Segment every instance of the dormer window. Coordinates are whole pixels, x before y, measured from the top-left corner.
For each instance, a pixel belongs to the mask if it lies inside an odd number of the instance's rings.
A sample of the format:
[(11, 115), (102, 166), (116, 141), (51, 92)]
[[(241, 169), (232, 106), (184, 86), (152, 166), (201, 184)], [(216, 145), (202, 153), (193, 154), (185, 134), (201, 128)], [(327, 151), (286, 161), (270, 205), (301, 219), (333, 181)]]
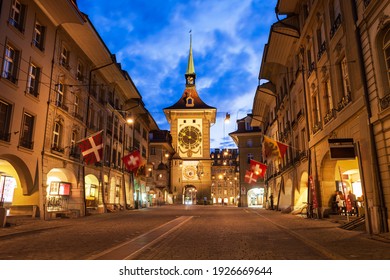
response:
[(191, 95), (191, 92), (186, 92), (186, 107), (194, 107), (194, 100)]

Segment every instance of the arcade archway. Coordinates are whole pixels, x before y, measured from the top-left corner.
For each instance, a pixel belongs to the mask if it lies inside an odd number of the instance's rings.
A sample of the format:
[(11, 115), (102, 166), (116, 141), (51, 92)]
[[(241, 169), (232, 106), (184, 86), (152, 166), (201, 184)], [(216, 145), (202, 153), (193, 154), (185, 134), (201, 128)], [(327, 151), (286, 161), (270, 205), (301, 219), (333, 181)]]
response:
[(40, 205), (39, 200), (39, 193), (37, 185), (38, 183), (38, 178), (36, 175), (35, 183), (28, 168), (22, 160), (12, 155), (2, 155), (0, 161), (0, 204), (7, 208), (11, 205)]
[(191, 185), (186, 185), (183, 189), (183, 204), (190, 205), (194, 205), (198, 202), (196, 200), (197, 194), (197, 190), (195, 186)]
[(258, 207), (262, 208), (264, 204), (264, 192), (265, 194), (264, 188), (251, 188), (247, 193), (248, 208), (249, 207)]
[(81, 194), (84, 193), (77, 187), (77, 180), (73, 172), (65, 168), (54, 168), (49, 171), (47, 175), (46, 188), (46, 210), (49, 212), (61, 212), (66, 211), (69, 209), (83, 209), (84, 199)]

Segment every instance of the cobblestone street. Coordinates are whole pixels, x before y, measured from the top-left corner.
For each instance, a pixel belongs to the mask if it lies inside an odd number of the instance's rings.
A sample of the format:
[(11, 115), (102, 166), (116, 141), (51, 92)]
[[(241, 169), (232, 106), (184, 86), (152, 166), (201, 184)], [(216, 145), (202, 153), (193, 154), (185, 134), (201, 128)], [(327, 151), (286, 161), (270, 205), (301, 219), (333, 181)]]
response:
[[(155, 259), (172, 260), (176, 259), (215, 260), (229, 259), (254, 260), (264, 259), (275, 260), (337, 259), (356, 260), (390, 260), (390, 241), (387, 234), (371, 236), (361, 231), (350, 231), (339, 228), (340, 224), (328, 219), (317, 220), (261, 209), (212, 206), (164, 206), (159, 207), (89, 216), (76, 219), (58, 219), (46, 221), (27, 219), (13, 220), (14, 224), (8, 227), (0, 229), (0, 260), (24, 260), (28, 259), (47, 260), (72, 260), (93, 259), (103, 252), (109, 251), (112, 260), (123, 258), (115, 255), (115, 250), (126, 244), (131, 251), (133, 241), (143, 239), (144, 243), (138, 247), (137, 252), (124, 252), (128, 259)], [(168, 224), (179, 217), (192, 217), (173, 227)]]

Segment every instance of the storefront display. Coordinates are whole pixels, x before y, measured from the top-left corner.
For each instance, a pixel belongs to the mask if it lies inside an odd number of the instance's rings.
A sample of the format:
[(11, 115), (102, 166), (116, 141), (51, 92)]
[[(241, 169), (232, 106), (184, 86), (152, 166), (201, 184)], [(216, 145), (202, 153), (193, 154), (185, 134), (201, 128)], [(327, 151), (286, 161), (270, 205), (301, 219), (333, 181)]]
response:
[(71, 189), (71, 183), (65, 182), (54, 182), (54, 181), (50, 183), (49, 194), (47, 198), (47, 211), (51, 212), (52, 211), (64, 211), (68, 210), (68, 205), (69, 197)]

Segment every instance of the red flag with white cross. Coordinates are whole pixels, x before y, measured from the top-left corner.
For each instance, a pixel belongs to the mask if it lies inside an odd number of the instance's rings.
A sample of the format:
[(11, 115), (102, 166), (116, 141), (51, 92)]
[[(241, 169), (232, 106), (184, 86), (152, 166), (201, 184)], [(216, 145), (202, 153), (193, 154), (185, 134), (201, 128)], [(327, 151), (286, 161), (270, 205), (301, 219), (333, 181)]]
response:
[(252, 183), (256, 183), (257, 181), (258, 176), (253, 172), (248, 170), (247, 169), (245, 176), (245, 182), (250, 184)]
[(102, 160), (103, 150), (103, 129), (87, 138), (83, 139), (78, 142), (79, 147), (80, 147), (83, 158), (86, 164), (92, 164), (96, 162), (100, 162)]
[(142, 159), (139, 151), (138, 150), (134, 150), (134, 151), (123, 157), (122, 159), (127, 170), (134, 172), (136, 172), (138, 168), (141, 164), (142, 163)]
[(267, 169), (267, 165), (264, 164), (254, 160), (250, 160), (250, 165), (252, 172), (253, 172), (257, 175), (262, 178), (264, 178)]

